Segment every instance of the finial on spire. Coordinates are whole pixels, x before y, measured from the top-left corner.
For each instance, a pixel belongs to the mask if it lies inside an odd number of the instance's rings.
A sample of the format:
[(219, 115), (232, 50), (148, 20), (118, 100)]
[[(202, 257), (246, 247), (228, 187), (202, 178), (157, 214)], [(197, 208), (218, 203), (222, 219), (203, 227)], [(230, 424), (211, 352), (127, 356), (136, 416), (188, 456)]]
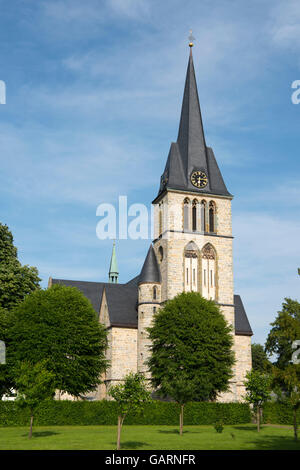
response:
[(188, 38), (189, 40), (189, 46), (191, 49), (194, 45), (194, 41), (195, 39), (192, 34), (192, 30), (190, 30), (190, 34)]

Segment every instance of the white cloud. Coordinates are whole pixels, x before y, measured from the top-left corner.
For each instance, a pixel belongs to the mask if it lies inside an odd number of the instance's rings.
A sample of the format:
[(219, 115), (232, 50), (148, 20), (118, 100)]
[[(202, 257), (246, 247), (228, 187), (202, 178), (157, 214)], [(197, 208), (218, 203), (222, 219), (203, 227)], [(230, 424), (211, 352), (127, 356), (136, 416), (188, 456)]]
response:
[(271, 11), (269, 27), (272, 39), (277, 46), (282, 47), (287, 47), (299, 51), (300, 37), (300, 4), (298, 0), (286, 0), (277, 2)]
[(107, 0), (107, 4), (113, 11), (119, 15), (125, 16), (131, 18), (137, 19), (138, 18), (140, 19), (148, 16), (150, 7), (148, 1), (144, 0)]

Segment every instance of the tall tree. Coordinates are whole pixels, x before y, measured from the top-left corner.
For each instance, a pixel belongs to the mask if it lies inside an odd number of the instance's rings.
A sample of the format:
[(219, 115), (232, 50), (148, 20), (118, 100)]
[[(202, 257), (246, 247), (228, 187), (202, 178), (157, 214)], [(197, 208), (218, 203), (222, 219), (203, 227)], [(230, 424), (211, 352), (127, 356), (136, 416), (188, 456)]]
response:
[(8, 346), (8, 333), (9, 317), (9, 313), (0, 307), (0, 341), (2, 342), (0, 346), (3, 351), (3, 356), (0, 361), (0, 401), (2, 396), (6, 394), (10, 394), (11, 391), (14, 385), (14, 383), (12, 375), (11, 370), (7, 361), (7, 354), (6, 350)]
[(272, 327), (266, 341), (266, 351), (270, 354), (274, 354), (277, 356), (277, 360), (275, 364), (278, 368), (283, 369), (290, 363), (293, 352), (292, 345), (294, 341), (300, 339), (300, 303), (289, 298), (286, 297), (282, 305), (282, 310), (278, 312), (278, 314), (275, 320), (271, 325)]
[(107, 334), (105, 329), (99, 322), (91, 304), (87, 299), (77, 288), (56, 285), (47, 290), (37, 290), (26, 297), (22, 303), (17, 305), (12, 313), (9, 331), (8, 359), (11, 364), (26, 361), (32, 364), (45, 360), (49, 371), (53, 373), (55, 377), (54, 381), (56, 389), (62, 392), (66, 392), (77, 397), (95, 389), (100, 382), (100, 377), (107, 367), (107, 361), (105, 357), (105, 350), (107, 346)]
[(121, 434), (123, 423), (125, 418), (129, 412), (140, 412), (146, 403), (150, 401), (150, 393), (147, 389), (145, 378), (142, 374), (138, 373), (135, 374), (131, 373), (124, 377), (124, 382), (110, 387), (109, 391), (109, 395), (116, 401), (118, 410), (118, 421), (117, 444), (117, 450), (120, 450)]
[(272, 364), (269, 360), (267, 353), (266, 353), (264, 348), (262, 345), (257, 343), (253, 343), (251, 346), (252, 358), (252, 369), (258, 371), (262, 373), (267, 372), (271, 372), (272, 366)]
[(0, 307), (10, 310), (18, 303), (24, 299), (26, 295), (30, 293), (39, 287), (40, 277), (39, 279), (37, 268), (26, 265), (22, 266), (17, 257), (17, 250), (13, 243), (13, 237), (7, 226), (0, 223)]
[(55, 392), (54, 383), (54, 374), (47, 370), (45, 361), (33, 365), (26, 362), (19, 363), (16, 367), (15, 373), (16, 377), (16, 385), (18, 392), (16, 403), (18, 406), (28, 408), (30, 412), (30, 428), (28, 438), (31, 439), (34, 419), (34, 414), (43, 401), (48, 400), (53, 398)]
[(150, 348), (152, 354), (148, 363), (153, 385), (157, 390), (159, 394), (165, 397), (170, 397), (180, 405), (180, 431), (182, 435), (184, 405), (189, 401), (196, 401), (215, 400), (218, 394), (229, 390), (229, 381), (232, 376), (232, 369), (234, 362), (232, 327), (227, 323), (217, 304), (213, 301), (204, 299), (198, 292), (181, 293), (171, 300), (167, 301), (163, 308), (158, 311), (154, 317), (153, 326), (148, 329), (151, 344)]
[(260, 429), (261, 410), (264, 403), (270, 399), (271, 389), (271, 376), (256, 370), (250, 370), (246, 375), (246, 380), (244, 383), (246, 390), (245, 400), (251, 404), (253, 404), (256, 411), (257, 430), (259, 433)]

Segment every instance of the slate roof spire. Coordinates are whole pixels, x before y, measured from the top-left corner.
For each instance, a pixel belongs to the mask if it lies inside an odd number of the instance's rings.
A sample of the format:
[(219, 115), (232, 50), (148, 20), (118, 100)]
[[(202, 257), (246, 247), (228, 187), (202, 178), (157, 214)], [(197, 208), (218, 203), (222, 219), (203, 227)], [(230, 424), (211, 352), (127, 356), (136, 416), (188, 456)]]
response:
[(152, 244), (151, 244), (149, 249), (143, 266), (141, 272), (138, 283), (140, 284), (143, 283), (161, 283), (161, 275), (160, 270), (154, 250)]
[(116, 254), (115, 246), (115, 242), (114, 240), (113, 246), (111, 259), (109, 273), (109, 283), (118, 283), (118, 278), (119, 274), (118, 270)]
[[(177, 142), (171, 144), (168, 158), (164, 172), (161, 178), (161, 182), (158, 195), (168, 189), (174, 189), (192, 192), (221, 195), (232, 197), (226, 187), (212, 149), (206, 145), (204, 130), (200, 106), (192, 52), (193, 42), (190, 42), (190, 51), (186, 77)], [(199, 189), (192, 185), (190, 178), (193, 171), (200, 170), (206, 173), (208, 180), (207, 185), (203, 188)]]

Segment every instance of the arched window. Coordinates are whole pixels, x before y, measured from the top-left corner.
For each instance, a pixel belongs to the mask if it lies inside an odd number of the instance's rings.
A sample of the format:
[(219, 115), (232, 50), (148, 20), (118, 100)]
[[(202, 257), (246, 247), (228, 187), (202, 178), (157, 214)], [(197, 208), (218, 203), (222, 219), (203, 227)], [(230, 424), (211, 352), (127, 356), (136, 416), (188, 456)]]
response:
[(189, 231), (190, 229), (190, 201), (187, 197), (184, 201), (183, 216), (184, 221), (183, 226), (184, 231)]
[(156, 300), (157, 298), (157, 288), (155, 285), (153, 288), (153, 300)]
[(197, 223), (198, 201), (195, 199), (194, 198), (192, 205), (192, 231), (197, 231), (198, 227), (197, 228)]
[(201, 230), (202, 232), (206, 232), (206, 202), (207, 201), (203, 200), (201, 202)]
[(161, 245), (158, 250), (159, 258), (159, 262), (162, 262), (163, 260), (163, 249)]
[(209, 232), (214, 233), (216, 232), (216, 225), (215, 221), (216, 213), (216, 206), (214, 202), (212, 201), (210, 201), (209, 206)]
[(213, 247), (209, 242), (202, 248), (202, 294), (204, 298), (216, 300), (216, 255), (215, 251)]
[(188, 292), (191, 291), (198, 291), (198, 246), (192, 241), (188, 243), (185, 249), (184, 256), (184, 290)]

